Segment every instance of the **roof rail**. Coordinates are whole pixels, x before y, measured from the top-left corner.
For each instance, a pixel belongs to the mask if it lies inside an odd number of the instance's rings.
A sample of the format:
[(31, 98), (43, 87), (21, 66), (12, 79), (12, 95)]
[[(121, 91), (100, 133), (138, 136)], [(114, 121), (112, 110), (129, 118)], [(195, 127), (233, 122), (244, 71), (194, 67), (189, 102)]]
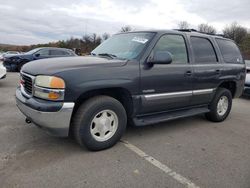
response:
[(198, 31), (194, 29), (174, 29), (174, 30), (182, 32), (195, 32), (208, 35), (217, 36), (222, 37), (226, 37), (222, 34), (215, 34), (209, 33)]
[(193, 29), (173, 29), (175, 30), (183, 32), (199, 32), (197, 30)]

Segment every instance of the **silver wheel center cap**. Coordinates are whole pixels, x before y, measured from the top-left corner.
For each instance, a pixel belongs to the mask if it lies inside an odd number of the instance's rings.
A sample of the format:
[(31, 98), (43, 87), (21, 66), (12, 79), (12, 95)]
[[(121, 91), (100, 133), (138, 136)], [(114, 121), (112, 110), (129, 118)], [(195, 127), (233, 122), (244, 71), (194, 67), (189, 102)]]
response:
[(217, 106), (217, 112), (221, 117), (222, 115), (223, 117), (224, 113), (225, 115), (228, 109), (229, 103), (228, 98), (226, 96), (222, 96), (219, 100)]
[(93, 137), (94, 138), (98, 141), (103, 142), (101, 141), (105, 141), (109, 139), (114, 135), (117, 130), (118, 126), (118, 117), (114, 111), (110, 110), (103, 110), (95, 115), (91, 123), (90, 131)]
[(109, 119), (104, 118), (103, 117), (100, 121), (101, 126), (105, 132), (106, 131), (109, 130), (110, 126), (111, 123)]

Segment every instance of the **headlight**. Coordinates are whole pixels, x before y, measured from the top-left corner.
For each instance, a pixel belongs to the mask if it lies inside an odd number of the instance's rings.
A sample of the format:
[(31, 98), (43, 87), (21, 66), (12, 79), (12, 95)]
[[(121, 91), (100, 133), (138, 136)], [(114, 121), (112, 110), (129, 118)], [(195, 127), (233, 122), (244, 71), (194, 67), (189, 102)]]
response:
[(50, 100), (57, 101), (63, 100), (64, 98), (65, 87), (65, 83), (63, 79), (57, 77), (51, 76), (44, 76), (40, 75), (42, 76), (37, 76), (35, 80), (34, 92), (34, 96), (38, 97), (39, 98)]
[(57, 77), (51, 76), (44, 76), (40, 75), (42, 76), (37, 76), (35, 80), (35, 85), (37, 86), (49, 88), (58, 89), (65, 89), (65, 83), (63, 79)]

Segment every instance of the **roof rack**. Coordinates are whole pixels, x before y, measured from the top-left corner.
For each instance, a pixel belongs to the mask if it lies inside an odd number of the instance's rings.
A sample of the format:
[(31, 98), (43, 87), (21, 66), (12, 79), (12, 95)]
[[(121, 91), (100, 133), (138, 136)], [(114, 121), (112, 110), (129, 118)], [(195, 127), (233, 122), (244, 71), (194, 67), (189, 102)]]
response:
[(183, 32), (199, 32), (197, 30), (193, 29), (173, 29), (175, 30)]
[(182, 32), (195, 32), (208, 35), (217, 36), (222, 37), (226, 37), (222, 34), (215, 34), (203, 32), (198, 31), (194, 29), (174, 29), (174, 30)]

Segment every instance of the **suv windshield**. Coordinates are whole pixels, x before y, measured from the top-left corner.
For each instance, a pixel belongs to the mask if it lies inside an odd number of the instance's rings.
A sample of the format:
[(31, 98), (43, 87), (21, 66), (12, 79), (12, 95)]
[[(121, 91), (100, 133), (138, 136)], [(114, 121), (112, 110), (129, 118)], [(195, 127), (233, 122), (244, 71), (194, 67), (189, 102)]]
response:
[(107, 56), (112, 58), (129, 59), (129, 60), (134, 59), (140, 54), (145, 47), (148, 42), (152, 39), (155, 34), (156, 33), (148, 32), (140, 32), (136, 33), (126, 33), (114, 35), (114, 36), (104, 42), (95, 49), (92, 52), (93, 55)]

